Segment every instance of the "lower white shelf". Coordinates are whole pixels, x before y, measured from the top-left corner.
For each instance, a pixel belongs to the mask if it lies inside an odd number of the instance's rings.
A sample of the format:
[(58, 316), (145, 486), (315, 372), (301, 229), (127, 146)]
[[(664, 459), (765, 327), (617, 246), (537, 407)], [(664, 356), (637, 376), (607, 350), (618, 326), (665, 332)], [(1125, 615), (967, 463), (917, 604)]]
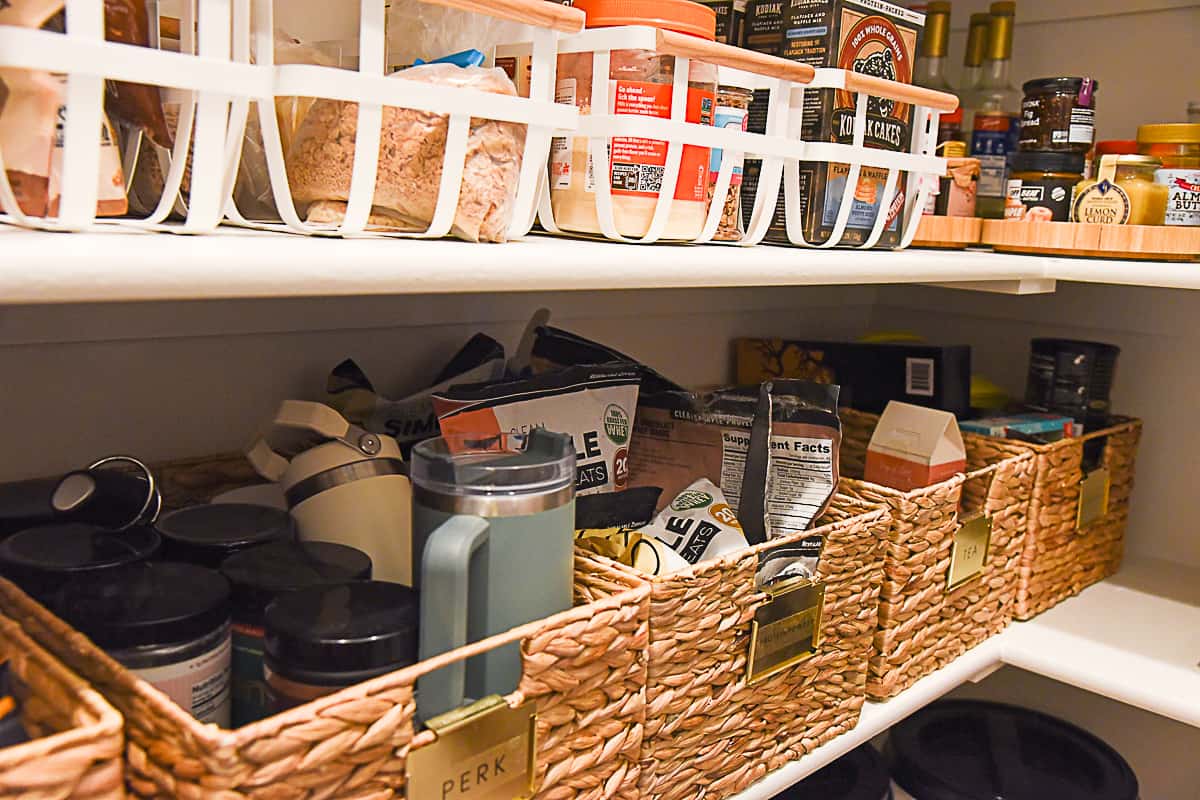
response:
[(885, 703), (866, 703), (858, 726), (799, 760), (787, 765), (736, 796), (734, 800), (767, 800), (847, 753), (967, 681), (981, 679), (1003, 665), (1012, 665), (1200, 728), (1200, 569), (1154, 560), (1128, 560), (1118, 575), (1089, 589), (1031, 621), (1016, 624)]

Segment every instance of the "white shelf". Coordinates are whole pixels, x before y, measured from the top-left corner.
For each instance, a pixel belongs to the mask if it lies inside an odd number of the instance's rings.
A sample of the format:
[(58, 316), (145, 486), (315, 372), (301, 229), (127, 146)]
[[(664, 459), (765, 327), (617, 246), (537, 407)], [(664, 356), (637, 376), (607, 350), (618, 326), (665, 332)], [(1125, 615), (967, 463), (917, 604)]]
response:
[(1160, 561), (1128, 561), (1116, 577), (1090, 588), (1029, 622), (1018, 623), (885, 703), (866, 703), (858, 726), (799, 760), (787, 765), (733, 798), (737, 800), (767, 800), (872, 738), (967, 681), (980, 679), (1006, 663), (1200, 728), (1200, 570)]
[(223, 229), (211, 235), (188, 237), (126, 232), (66, 234), (35, 232), (0, 226), (0, 304), (19, 304), (248, 298), (662, 288), (927, 283), (1019, 293), (1053, 290), (1054, 279), (1194, 289), (1200, 289), (1200, 265), (1000, 255), (988, 252), (807, 250), (767, 246), (746, 249), (714, 246), (639, 246), (538, 236), (504, 245), (475, 245), (454, 241), (357, 239), (339, 240)]

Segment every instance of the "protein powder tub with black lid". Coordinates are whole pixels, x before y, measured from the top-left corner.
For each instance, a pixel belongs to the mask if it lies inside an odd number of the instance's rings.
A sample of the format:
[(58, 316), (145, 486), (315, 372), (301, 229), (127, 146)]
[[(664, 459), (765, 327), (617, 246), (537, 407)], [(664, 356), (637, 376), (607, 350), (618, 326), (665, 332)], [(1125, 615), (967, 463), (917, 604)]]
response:
[(195, 505), (171, 512), (161, 517), (156, 526), (163, 539), (163, 554), (166, 559), (188, 562), (215, 569), (219, 567), (228, 556), (251, 547), (294, 538), (293, 520), (287, 512), (264, 506), (237, 503), (229, 504)]
[(267, 607), (264, 619), (264, 672), (273, 712), (279, 712), (416, 663), (418, 659), (418, 592), (404, 585), (377, 581), (360, 581), (340, 585), (313, 587), (281, 595)]
[(1070, 222), (1073, 189), (1082, 179), (1086, 167), (1084, 154), (1064, 152), (1019, 152), (1014, 155), (1007, 191), (1005, 219), (1044, 222)]
[(139, 564), (87, 575), (58, 591), (53, 604), (57, 614), (82, 632), (115, 659), (201, 721), (228, 728), (230, 724), (231, 611), (229, 582), (216, 571), (189, 564), (164, 562)]
[(851, 751), (792, 787), (774, 796), (773, 800), (891, 800), (892, 796), (888, 771), (880, 754), (868, 743)]
[(0, 572), (36, 599), (45, 603), (53, 593), (71, 579), (90, 573), (110, 570), (125, 565), (142, 562), (156, 554), (162, 542), (159, 534), (149, 527), (134, 527), (119, 532), (83, 523), (68, 523), (34, 528), (19, 532), (0, 543)]
[(1095, 138), (1095, 113), (1096, 95), (1099, 89), (1098, 82), (1090, 78), (1068, 77), (1054, 77), (1029, 81), (1024, 84), (1019, 146), (1021, 151), (1060, 151), (1086, 153), (1091, 149)]
[(891, 728), (885, 752), (895, 784), (895, 800), (960, 800), (964, 798), (1000, 798), (1016, 800), (1138, 800), (1138, 782), (1130, 766), (1112, 747), (1088, 732), (1052, 716), (1025, 708), (980, 701), (957, 700), (934, 703)]
[(348, 546), (326, 542), (279, 542), (249, 549), (228, 557), (221, 566), (221, 573), (231, 582), (233, 602), (232, 654), (233, 726), (240, 727), (268, 715), (270, 706), (263, 671), (263, 620), (265, 609), (274, 598), (283, 593), (315, 586), (326, 586), (371, 578), (372, 564), (366, 553)]

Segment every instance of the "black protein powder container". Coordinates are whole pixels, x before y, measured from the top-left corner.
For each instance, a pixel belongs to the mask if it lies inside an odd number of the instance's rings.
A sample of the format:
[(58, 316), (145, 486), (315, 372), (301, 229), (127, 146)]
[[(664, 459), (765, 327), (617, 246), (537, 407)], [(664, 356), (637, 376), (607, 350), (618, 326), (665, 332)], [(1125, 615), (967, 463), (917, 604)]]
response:
[(54, 593), (64, 585), (83, 576), (143, 562), (157, 554), (162, 540), (156, 531), (147, 527), (133, 527), (119, 532), (84, 523), (67, 523), (33, 528), (17, 533), (0, 543), (0, 572), (41, 603), (48, 604)]
[(1107, 426), (1110, 410), (1110, 397), (1120, 349), (1113, 345), (1095, 342), (1061, 339), (1038, 338), (1032, 341), (1026, 397), (1026, 405), (1035, 410), (1060, 414), (1071, 417), (1084, 426), (1085, 432), (1094, 431)]
[(315, 587), (283, 594), (268, 605), (264, 619), (264, 673), (274, 713), (296, 706), (413, 664), (418, 660), (418, 593), (408, 586), (380, 581), (362, 581), (333, 586)]
[(881, 756), (870, 744), (858, 747), (787, 790), (774, 796), (773, 800), (893, 800), (888, 772)]
[(56, 613), (94, 641), (114, 659), (157, 688), (200, 721), (230, 727), (230, 586), (218, 572), (186, 563), (141, 563), (89, 574), (70, 583), (56, 594), (53, 606)]
[(263, 674), (263, 618), (267, 605), (280, 594), (316, 586), (326, 586), (371, 579), (372, 561), (364, 552), (348, 546), (325, 542), (277, 542), (239, 552), (227, 558), (221, 566), (221, 573), (231, 582), (233, 602), (232, 654), (233, 726), (240, 727), (269, 715), (270, 706)]
[(1114, 749), (1094, 735), (1054, 717), (1015, 706), (976, 701), (944, 701), (931, 705), (891, 729), (887, 750), (898, 800), (993, 800), (1138, 800), (1138, 783), (1130, 766)]
[(215, 569), (219, 568), (226, 558), (242, 550), (273, 542), (294, 539), (294, 529), (291, 517), (287, 512), (271, 507), (247, 504), (211, 504), (187, 507), (169, 513), (160, 518), (156, 526), (163, 539), (163, 556), (171, 560), (188, 562)]

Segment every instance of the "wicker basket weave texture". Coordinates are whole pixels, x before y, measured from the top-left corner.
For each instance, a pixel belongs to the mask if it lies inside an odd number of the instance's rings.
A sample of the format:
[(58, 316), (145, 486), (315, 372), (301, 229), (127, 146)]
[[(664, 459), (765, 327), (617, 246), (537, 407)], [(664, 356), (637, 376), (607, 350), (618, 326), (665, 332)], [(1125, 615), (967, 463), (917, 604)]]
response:
[(95, 691), (33, 641), (10, 616), (0, 616), (0, 660), (7, 660), (14, 694), (21, 700), (24, 727), (33, 738), (28, 742), (0, 749), (0, 798), (7, 800), (120, 800), (125, 797), (123, 761), (124, 742), (121, 716)]
[[(1006, 627), (1012, 619), (1017, 578), (1016, 559), (1023, 547), (1033, 478), (1033, 460), (1027, 452), (995, 453), (979, 446), (975, 436), (964, 436), (970, 472), (907, 493), (859, 480), (865, 469), (866, 451), (879, 418), (874, 415), (843, 409), (842, 473), (843, 491), (866, 500), (889, 505), (893, 521), (885, 549), (878, 625), (867, 682), (867, 695), (881, 700), (893, 696)], [(947, 587), (955, 536), (962, 522), (978, 512), (993, 517), (993, 528), (987, 560), (978, 577), (952, 590)]]
[[(839, 496), (820, 527), (788, 539), (783, 539), (652, 580), (650, 661), (647, 694), (646, 745), (640, 796), (649, 800), (682, 800), (699, 796), (714, 800), (734, 795), (773, 770), (856, 725), (864, 698), (864, 679), (879, 591), (882, 534), (890, 525), (886, 509)], [(750, 686), (746, 682), (751, 620), (768, 597), (754, 588), (760, 552), (813, 535), (825, 538), (818, 575), (826, 584), (822, 645), (813, 657)]]
[(288, 800), (405, 798), (405, 762), (408, 751), (431, 745), (436, 737), (429, 731), (414, 733), (414, 686), (418, 677), (439, 667), (512, 641), (522, 642), (524, 676), (516, 692), (505, 699), (513, 706), (532, 700), (538, 710), (535, 797), (539, 800), (600, 800), (604, 798), (636, 798), (643, 738), (649, 586), (580, 554), (576, 570), (589, 576), (577, 590), (580, 597), (597, 596), (594, 602), (359, 685), (232, 732), (201, 724), (7, 582), (0, 581), (0, 606), (49, 649), (91, 682), (124, 714), (128, 741), (126, 774), (130, 791), (138, 797)]

